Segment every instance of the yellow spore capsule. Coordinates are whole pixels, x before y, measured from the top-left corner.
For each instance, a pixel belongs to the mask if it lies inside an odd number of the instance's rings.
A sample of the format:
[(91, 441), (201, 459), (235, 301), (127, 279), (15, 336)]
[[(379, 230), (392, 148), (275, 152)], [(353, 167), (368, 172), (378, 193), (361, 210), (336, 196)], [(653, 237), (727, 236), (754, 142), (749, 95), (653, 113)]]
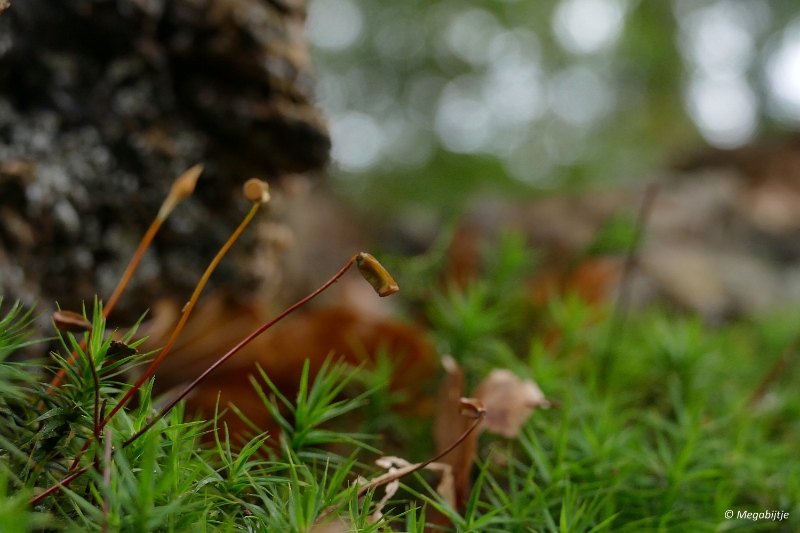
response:
[(191, 195), (194, 191), (197, 182), (205, 167), (201, 163), (190, 168), (174, 181), (167, 197), (164, 201), (158, 213), (158, 218), (163, 220), (167, 218), (173, 209), (184, 199)]
[(385, 268), (372, 255), (362, 252), (357, 255), (357, 266), (361, 274), (373, 287), (380, 297), (384, 297), (398, 292), (399, 288), (397, 284)]
[(252, 202), (256, 202), (265, 203), (269, 201), (270, 195), (268, 191), (269, 187), (267, 183), (256, 178), (252, 178), (245, 183), (243, 189), (245, 197)]

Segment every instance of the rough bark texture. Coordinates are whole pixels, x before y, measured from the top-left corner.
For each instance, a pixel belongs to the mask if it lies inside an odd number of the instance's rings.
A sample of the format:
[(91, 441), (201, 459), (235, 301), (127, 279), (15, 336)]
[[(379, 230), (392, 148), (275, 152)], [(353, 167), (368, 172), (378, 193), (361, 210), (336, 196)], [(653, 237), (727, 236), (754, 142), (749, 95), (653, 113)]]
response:
[[(96, 294), (107, 298), (174, 178), (198, 161), (207, 165), (194, 196), (179, 207), (167, 222), (121, 304), (117, 320), (128, 323), (159, 297), (188, 295), (209, 260), (248, 209), (240, 192), (243, 181), (255, 175), (273, 181), (287, 173), (319, 171), (327, 162), (330, 142), (324, 121), (314, 105), (308, 51), (303, 32), (304, 4), (293, 0), (18, 0), (0, 15), (0, 295), (46, 308), (56, 301), (65, 309), (77, 309)], [(247, 255), (255, 245), (254, 231), (233, 249), (232, 259), (223, 263), (212, 281), (240, 292), (256, 283)]]

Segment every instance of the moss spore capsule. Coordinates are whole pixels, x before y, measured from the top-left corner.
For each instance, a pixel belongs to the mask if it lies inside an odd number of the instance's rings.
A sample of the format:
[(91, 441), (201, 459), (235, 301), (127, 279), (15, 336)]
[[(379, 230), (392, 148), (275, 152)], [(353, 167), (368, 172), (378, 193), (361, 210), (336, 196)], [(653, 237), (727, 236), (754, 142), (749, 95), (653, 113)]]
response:
[(384, 297), (398, 292), (399, 288), (397, 284), (387, 270), (382, 266), (378, 260), (368, 253), (362, 252), (357, 255), (357, 266), (361, 274), (373, 287), (380, 297)]
[(175, 207), (183, 200), (193, 193), (197, 182), (204, 169), (203, 164), (197, 164), (186, 171), (174, 181), (167, 197), (164, 201), (156, 217), (162, 220), (166, 219)]
[(247, 199), (253, 202), (265, 203), (269, 201), (270, 197), (268, 184), (260, 179), (252, 178), (245, 183), (243, 189), (244, 194)]

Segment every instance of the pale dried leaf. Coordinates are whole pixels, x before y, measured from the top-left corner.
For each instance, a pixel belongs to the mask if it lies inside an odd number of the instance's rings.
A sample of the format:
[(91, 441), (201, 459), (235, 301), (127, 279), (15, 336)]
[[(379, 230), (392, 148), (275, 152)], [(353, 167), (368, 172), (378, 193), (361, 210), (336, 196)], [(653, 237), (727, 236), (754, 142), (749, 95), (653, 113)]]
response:
[[(384, 495), (376, 505), (375, 510), (369, 520), (374, 523), (382, 519), (383, 517), (382, 511), (389, 499), (395, 495), (400, 485), (399, 478), (387, 484), (384, 490), (385, 491)], [(391, 468), (390, 471), (391, 472), (397, 469)]]
[(549, 408), (550, 404), (539, 387), (531, 380), (522, 380), (510, 371), (505, 369), (494, 369), (476, 388), (473, 395), (484, 403), (486, 410), (486, 415), (483, 426), (486, 430), (510, 439), (518, 437), (521, 428), (535, 407)]
[(455, 486), (455, 480), (452, 465), (437, 462), (429, 464), (426, 468), (432, 470), (440, 472), (441, 476), (440, 481), (436, 488), (436, 492), (445, 500), (452, 509), (457, 509), (456, 493)]
[[(440, 462), (433, 462), (423, 468), (440, 473), (440, 481), (436, 488), (436, 492), (453, 508), (456, 509), (456, 496), (453, 472), (451, 465)], [(419, 464), (413, 464), (404, 459), (393, 456), (385, 456), (376, 460), (376, 464), (381, 467), (389, 469), (389, 474), (398, 472), (400, 468), (405, 472), (410, 467), (415, 467)], [(381, 509), (387, 500), (393, 496), (399, 487), (399, 478), (387, 485), (386, 490), (387, 495), (379, 503), (379, 509)], [(389, 485), (396, 484), (390, 495), (389, 493)]]
[(386, 469), (390, 469), (394, 467), (406, 467), (411, 465), (411, 463), (404, 459), (399, 457), (393, 456), (384, 456), (379, 458), (374, 462), (380, 467)]
[(310, 533), (348, 533), (352, 530), (350, 522), (340, 517), (338, 517), (330, 521), (316, 524), (307, 532)]
[[(400, 482), (398, 478), (386, 484), (384, 496), (376, 505), (375, 510), (369, 520), (373, 523), (383, 518), (382, 509), (388, 501), (398, 491)], [(386, 456), (376, 460), (376, 464), (381, 467), (388, 469), (389, 475), (398, 471), (397, 467), (407, 467), (411, 464), (402, 458), (390, 456)]]

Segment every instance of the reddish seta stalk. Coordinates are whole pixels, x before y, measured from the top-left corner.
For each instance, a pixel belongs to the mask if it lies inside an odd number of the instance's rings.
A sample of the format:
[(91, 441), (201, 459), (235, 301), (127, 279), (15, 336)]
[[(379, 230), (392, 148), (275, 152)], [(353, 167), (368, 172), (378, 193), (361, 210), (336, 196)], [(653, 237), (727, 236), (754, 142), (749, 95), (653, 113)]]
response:
[[(128, 285), (150, 245), (164, 222), (175, 207), (184, 199), (191, 195), (203, 170), (203, 165), (195, 165), (175, 180), (167, 197), (162, 204), (156, 217), (142, 238), (135, 252), (108, 301), (103, 308), (102, 317), (106, 320), (115, 307)], [(66, 376), (66, 369), (62, 367), (53, 378), (47, 391), (49, 395), (63, 380)], [(70, 366), (74, 365), (77, 359), (77, 353), (73, 351), (66, 363)], [(85, 349), (85, 340), (80, 343), (80, 349)]]
[[(180, 394), (158, 413), (141, 429), (123, 443), (123, 448), (127, 447), (148, 431), (175, 406), (178, 402), (184, 398), (210, 374), (234, 355), (260, 335), (291, 313), (304, 305), (338, 281), (354, 264), (358, 263), (360, 273), (373, 287), (380, 296), (387, 296), (398, 291), (397, 285), (386, 270), (371, 255), (362, 252), (353, 256), (335, 275), (319, 288), (278, 315), (254, 331), (233, 348), (222, 356), (199, 376)], [(92, 465), (85, 466), (75, 471), (76, 465), (92, 440), (88, 438), (86, 443), (75, 459), (70, 469), (72, 472), (66, 478), (31, 500), (29, 504), (34, 505), (66, 485), (87, 471)], [(107, 415), (100, 426), (101, 430), (124, 403), (125, 398), (117, 404), (118, 407)], [(457, 445), (470, 432), (477, 426), (477, 422), (453, 446)], [(126, 397), (132, 396), (131, 391), (139, 390), (134, 385)], [(421, 468), (431, 461), (427, 461)]]
[[(162, 350), (142, 375), (123, 397), (97, 425), (97, 433), (103, 429), (109, 422), (141, 388), (144, 384), (153, 374), (177, 340), (193, 309), (203, 289), (216, 267), (253, 218), (261, 205), (269, 200), (268, 185), (260, 180), (253, 178), (244, 185), (244, 195), (253, 202), (251, 209), (237, 228), (231, 235), (212, 260), (198, 283), (189, 301), (184, 308), (179, 322)], [(91, 437), (84, 444), (72, 463), (70, 471), (76, 468), (80, 460), (92, 441)]]

